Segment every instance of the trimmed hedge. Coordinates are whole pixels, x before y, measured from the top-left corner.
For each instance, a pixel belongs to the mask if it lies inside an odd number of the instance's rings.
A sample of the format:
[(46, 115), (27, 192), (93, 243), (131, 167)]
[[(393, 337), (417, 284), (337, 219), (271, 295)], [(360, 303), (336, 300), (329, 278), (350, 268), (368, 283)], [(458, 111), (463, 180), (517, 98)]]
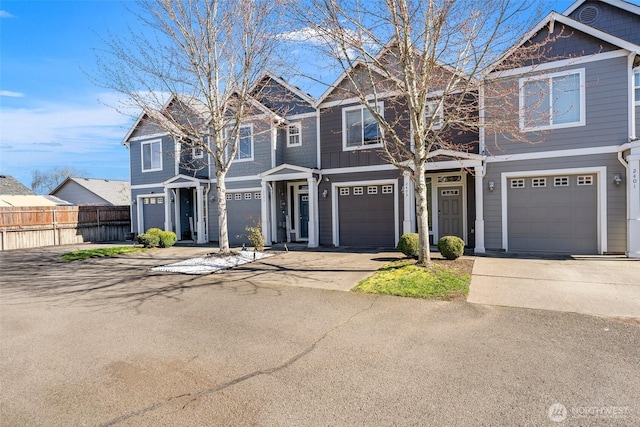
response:
[(158, 228), (149, 228), (146, 233), (137, 236), (137, 241), (145, 247), (150, 248), (156, 247), (165, 248), (173, 246), (177, 242), (177, 237), (175, 233), (170, 231), (164, 231)]
[(397, 249), (402, 252), (405, 256), (410, 257), (417, 257), (419, 254), (419, 235), (416, 233), (406, 233), (401, 236), (398, 243)]
[(449, 260), (454, 260), (458, 258), (463, 255), (464, 251), (464, 241), (456, 236), (444, 236), (437, 241), (437, 247), (442, 256)]

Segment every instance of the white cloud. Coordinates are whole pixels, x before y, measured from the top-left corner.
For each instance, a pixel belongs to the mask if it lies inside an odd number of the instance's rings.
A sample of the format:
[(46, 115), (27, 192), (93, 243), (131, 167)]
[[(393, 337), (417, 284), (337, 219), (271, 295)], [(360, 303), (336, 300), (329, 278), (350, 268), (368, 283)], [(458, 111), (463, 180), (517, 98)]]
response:
[(15, 16), (4, 10), (0, 10), (0, 18), (12, 18)]
[(5, 97), (9, 97), (20, 98), (24, 96), (24, 94), (19, 92), (10, 91), (4, 90), (0, 90), (0, 96)]

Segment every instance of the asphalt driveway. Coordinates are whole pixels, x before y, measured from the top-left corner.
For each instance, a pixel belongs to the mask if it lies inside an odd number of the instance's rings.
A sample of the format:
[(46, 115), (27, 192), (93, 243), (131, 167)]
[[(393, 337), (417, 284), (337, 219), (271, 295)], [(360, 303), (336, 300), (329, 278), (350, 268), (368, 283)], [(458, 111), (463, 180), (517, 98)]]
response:
[[(298, 286), (286, 286), (268, 278), (276, 269), (293, 283), (310, 285), (306, 277), (316, 269), (291, 254), (270, 258), (271, 266), (204, 276), (152, 273), (147, 268), (205, 252), (211, 248), (174, 249), (68, 264), (58, 258), (65, 248), (7, 252), (0, 255), (0, 424), (9, 426), (128, 425), (266, 425), (559, 425), (551, 420), (564, 416), (564, 425), (640, 425), (640, 378), (636, 373), (640, 362), (640, 329), (638, 325), (567, 313), (356, 294)], [(328, 276), (361, 274), (353, 263), (329, 266)], [(384, 262), (385, 255), (359, 254), (373, 263)]]

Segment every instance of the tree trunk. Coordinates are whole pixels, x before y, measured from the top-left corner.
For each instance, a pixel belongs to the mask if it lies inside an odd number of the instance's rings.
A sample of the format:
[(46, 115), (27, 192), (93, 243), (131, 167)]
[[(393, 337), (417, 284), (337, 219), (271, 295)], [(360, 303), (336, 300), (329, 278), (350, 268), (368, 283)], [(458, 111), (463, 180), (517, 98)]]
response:
[(416, 169), (415, 174), (416, 185), (415, 187), (417, 207), (419, 244), (418, 264), (423, 266), (429, 264), (431, 260), (429, 241), (428, 209), (427, 200), (427, 187), (426, 178), (423, 165), (419, 165)]
[(226, 172), (218, 170), (216, 171), (217, 185), (217, 196), (219, 235), (219, 252), (226, 253), (230, 252), (229, 244), (227, 216), (226, 195), (226, 186), (225, 182)]

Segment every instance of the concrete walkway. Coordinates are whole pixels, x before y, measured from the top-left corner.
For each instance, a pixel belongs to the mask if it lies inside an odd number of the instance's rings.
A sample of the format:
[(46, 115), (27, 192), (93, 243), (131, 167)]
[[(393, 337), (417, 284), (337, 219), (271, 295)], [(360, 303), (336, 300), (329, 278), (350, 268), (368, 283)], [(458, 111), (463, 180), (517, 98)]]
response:
[(475, 261), (469, 295), (467, 301), (473, 303), (572, 312), (612, 318), (632, 318), (640, 320), (640, 260), (632, 260), (621, 257), (611, 257), (604, 256), (563, 259), (551, 259), (488, 257), (477, 257)]

